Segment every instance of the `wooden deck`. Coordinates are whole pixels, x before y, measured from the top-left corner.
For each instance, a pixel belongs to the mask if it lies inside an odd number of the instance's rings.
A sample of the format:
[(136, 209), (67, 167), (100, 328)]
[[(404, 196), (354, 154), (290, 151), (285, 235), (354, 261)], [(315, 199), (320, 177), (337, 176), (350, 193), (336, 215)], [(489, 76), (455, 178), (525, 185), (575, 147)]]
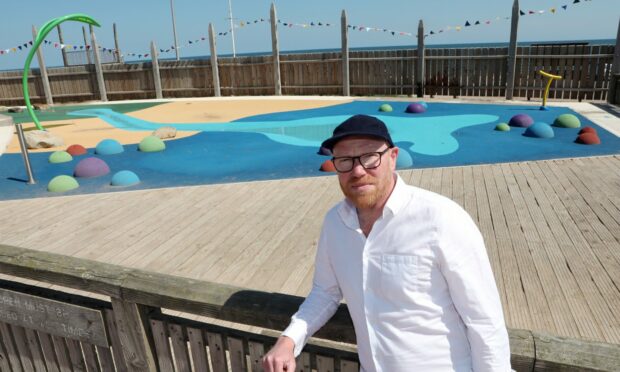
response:
[[(6, 201), (0, 202), (0, 243), (63, 254), (176, 275), (268, 291), (306, 295), (311, 285), (313, 261), (322, 218), (327, 209), (341, 198), (335, 176), (232, 184)], [(620, 343), (620, 173), (620, 156), (600, 157), (402, 171), (401, 175), (408, 183), (441, 193), (462, 204), (477, 222), (484, 236), (500, 292), (508, 326), (591, 340)]]

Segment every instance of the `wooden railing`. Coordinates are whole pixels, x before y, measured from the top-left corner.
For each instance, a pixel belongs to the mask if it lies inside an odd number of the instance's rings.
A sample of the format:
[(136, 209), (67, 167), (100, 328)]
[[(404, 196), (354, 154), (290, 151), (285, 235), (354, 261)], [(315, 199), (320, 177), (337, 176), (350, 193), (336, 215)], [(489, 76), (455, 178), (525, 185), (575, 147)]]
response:
[[(44, 252), (0, 245), (0, 272), (13, 279), (0, 281), (0, 371), (58, 370), (119, 371), (262, 371), (260, 360), (264, 352), (272, 345), (279, 330), (285, 327), (303, 299), (295, 296), (262, 292), (117, 266)], [(620, 346), (555, 337), (522, 330), (509, 330), (513, 368), (518, 371), (558, 371), (563, 370), (610, 371), (620, 365)], [(299, 359), (297, 371), (355, 371), (359, 368), (354, 346), (355, 336), (351, 320), (345, 305), (341, 305), (336, 314), (306, 347)], [(261, 332), (253, 332), (167, 315), (161, 309), (174, 310), (262, 328)], [(87, 297), (19, 283), (18, 277), (93, 293)]]

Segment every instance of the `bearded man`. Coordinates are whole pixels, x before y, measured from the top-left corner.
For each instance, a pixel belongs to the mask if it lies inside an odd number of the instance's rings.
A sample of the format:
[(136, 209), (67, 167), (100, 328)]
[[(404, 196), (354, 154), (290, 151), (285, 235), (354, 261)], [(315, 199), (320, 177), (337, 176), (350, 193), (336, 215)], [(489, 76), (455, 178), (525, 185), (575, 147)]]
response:
[(262, 358), (266, 372), (295, 371), (295, 361), (309, 337), (331, 318), (341, 300), (345, 299), (354, 325), (361, 368), (363, 372), (458, 371), (510, 371), (510, 349), (499, 295), (481, 234), (469, 215), (453, 201), (434, 193), (405, 184), (395, 171), (398, 152), (384, 123), (373, 116), (356, 115), (341, 123), (321, 146), (331, 151), (340, 186), (345, 198), (326, 214), (317, 250), (312, 290), (272, 349)]

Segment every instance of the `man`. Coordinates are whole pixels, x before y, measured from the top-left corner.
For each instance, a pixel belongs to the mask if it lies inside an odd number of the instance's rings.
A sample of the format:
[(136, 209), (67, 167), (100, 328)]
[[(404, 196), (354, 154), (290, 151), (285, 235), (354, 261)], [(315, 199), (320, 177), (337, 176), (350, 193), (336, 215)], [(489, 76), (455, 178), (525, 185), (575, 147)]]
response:
[(356, 115), (340, 124), (322, 146), (332, 151), (332, 158), (345, 199), (330, 210), (325, 218), (318, 246), (312, 290), (276, 344), (262, 360), (266, 372), (295, 371), (295, 360), (310, 336), (329, 320), (344, 296), (355, 328), (361, 370), (365, 372), (456, 371), (510, 371), (510, 350), (499, 297), (481, 234), (468, 214), (454, 202), (437, 194), (405, 184), (395, 171), (398, 152), (384, 123), (372, 116)]

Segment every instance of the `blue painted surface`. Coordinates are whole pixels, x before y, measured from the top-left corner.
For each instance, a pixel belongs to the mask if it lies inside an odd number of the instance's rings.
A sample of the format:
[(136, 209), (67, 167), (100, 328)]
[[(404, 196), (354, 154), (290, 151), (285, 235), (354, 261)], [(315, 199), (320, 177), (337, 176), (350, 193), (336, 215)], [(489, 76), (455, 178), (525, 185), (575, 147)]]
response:
[[(89, 155), (100, 156), (110, 167), (112, 172), (108, 176), (81, 180), (79, 188), (61, 195), (118, 191), (110, 185), (111, 175), (121, 170), (131, 170), (141, 179), (140, 183), (122, 190), (314, 176), (326, 175), (318, 170), (325, 157), (317, 154), (319, 143), (331, 134), (333, 127), (351, 115), (360, 113), (378, 116), (386, 121), (398, 145), (411, 156), (414, 168), (419, 168), (614, 154), (620, 154), (620, 139), (578, 114), (583, 126), (591, 126), (597, 129), (603, 144), (595, 146), (574, 144), (579, 128), (554, 128), (555, 137), (551, 139), (531, 138), (523, 135), (525, 128), (513, 128), (508, 133), (493, 130), (499, 122), (507, 122), (514, 114), (527, 113), (537, 121), (551, 123), (559, 114), (574, 113), (571, 109), (552, 107), (547, 112), (532, 106), (455, 104), (431, 103), (425, 113), (412, 115), (404, 112), (408, 102), (370, 101), (356, 101), (351, 103), (322, 108), (253, 116), (231, 123), (209, 124), (175, 124), (190, 130), (204, 130), (199, 134), (181, 139), (166, 141), (167, 150), (157, 153), (144, 153), (137, 150), (137, 145), (125, 145), (125, 153), (105, 156), (93, 155), (94, 149), (89, 149)], [(73, 169), (82, 156), (74, 158), (72, 162), (57, 164), (47, 163), (48, 153), (31, 154), (31, 160), (38, 185), (26, 185), (27, 178), (20, 154), (5, 154), (0, 157), (0, 199), (14, 199), (60, 195), (48, 193), (44, 187), (54, 176), (73, 173)], [(128, 130), (150, 130), (159, 125), (112, 112), (104, 112), (112, 121)], [(395, 110), (390, 113), (382, 113), (377, 110), (382, 103), (389, 103)]]

